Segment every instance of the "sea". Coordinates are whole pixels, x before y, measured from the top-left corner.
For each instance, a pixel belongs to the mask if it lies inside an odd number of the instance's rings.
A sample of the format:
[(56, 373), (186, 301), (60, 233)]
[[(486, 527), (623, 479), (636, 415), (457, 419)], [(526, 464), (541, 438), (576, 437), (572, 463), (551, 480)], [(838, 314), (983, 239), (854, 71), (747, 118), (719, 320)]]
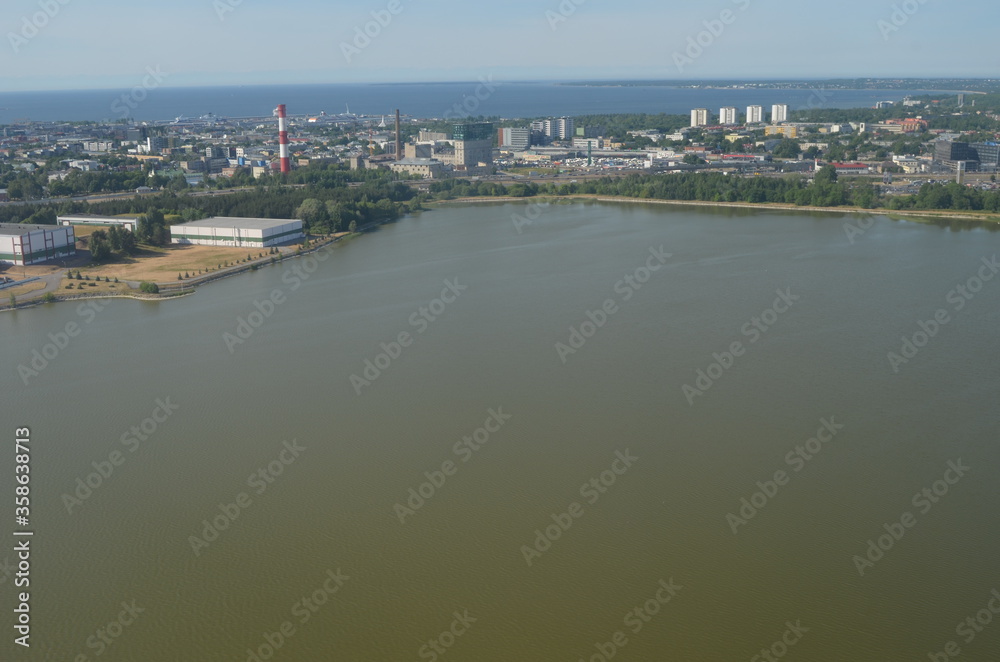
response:
[(181, 117), (193, 118), (210, 114), (229, 118), (269, 116), (278, 104), (287, 104), (289, 115), (339, 114), (349, 112), (360, 115), (391, 115), (399, 108), (405, 116), (420, 118), (460, 118), (484, 115), (508, 118), (624, 113), (687, 114), (692, 108), (734, 106), (742, 109), (749, 105), (787, 104), (792, 109), (873, 107), (877, 101), (899, 101), (908, 96), (928, 93), (920, 90), (828, 90), (819, 85), (811, 89), (785, 90), (683, 88), (662, 86), (590, 86), (552, 82), (504, 82), (485, 77), (478, 81), (460, 83), (392, 84), (333, 84), (329, 85), (178, 87), (64, 91), (0, 92), (0, 125), (26, 121), (101, 121), (126, 119), (141, 122), (165, 121)]

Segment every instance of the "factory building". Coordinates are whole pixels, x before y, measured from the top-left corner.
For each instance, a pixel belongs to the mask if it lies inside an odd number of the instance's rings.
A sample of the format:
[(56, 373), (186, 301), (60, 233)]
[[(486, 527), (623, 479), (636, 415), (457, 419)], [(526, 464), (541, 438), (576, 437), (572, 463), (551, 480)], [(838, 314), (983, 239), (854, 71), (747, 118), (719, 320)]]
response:
[(59, 225), (66, 226), (86, 225), (95, 226), (108, 226), (117, 225), (129, 230), (134, 233), (137, 229), (139, 217), (114, 217), (86, 214), (58, 216), (57, 221)]
[(172, 244), (189, 244), (213, 246), (259, 248), (276, 246), (294, 242), (304, 237), (302, 220), (223, 217), (215, 217), (170, 227)]
[(62, 257), (76, 255), (75, 234), (73, 227), (14, 224), (0, 224), (0, 263), (19, 265), (31, 265)]

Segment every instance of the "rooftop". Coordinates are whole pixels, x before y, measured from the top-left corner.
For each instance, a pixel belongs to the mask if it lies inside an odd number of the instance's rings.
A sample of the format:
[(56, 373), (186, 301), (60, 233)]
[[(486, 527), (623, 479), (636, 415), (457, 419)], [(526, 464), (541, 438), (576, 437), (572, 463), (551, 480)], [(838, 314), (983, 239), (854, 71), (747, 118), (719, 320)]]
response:
[(211, 217), (213, 218), (204, 219), (181, 224), (184, 227), (239, 227), (245, 229), (253, 229), (262, 230), (269, 229), (296, 222), (301, 223), (301, 219), (276, 219), (254, 218), (228, 217)]
[(18, 236), (22, 236), (31, 232), (36, 232), (42, 230), (52, 231), (63, 230), (61, 226), (47, 225), (22, 224), (0, 223), (0, 236), (13, 237)]

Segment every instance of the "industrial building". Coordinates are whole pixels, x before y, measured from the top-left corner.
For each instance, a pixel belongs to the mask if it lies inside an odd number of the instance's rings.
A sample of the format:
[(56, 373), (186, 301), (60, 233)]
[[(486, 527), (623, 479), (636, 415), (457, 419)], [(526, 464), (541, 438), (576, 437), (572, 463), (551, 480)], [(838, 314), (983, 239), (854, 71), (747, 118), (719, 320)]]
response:
[(260, 248), (282, 245), (304, 238), (303, 225), (302, 220), (223, 217), (215, 217), (170, 227), (172, 244), (189, 244), (213, 246)]
[(417, 177), (427, 179), (438, 179), (442, 177), (444, 173), (444, 162), (432, 158), (408, 157), (390, 164), (390, 169), (394, 172), (402, 173), (413, 177)]
[(0, 224), (0, 263), (26, 266), (76, 254), (75, 233), (73, 227), (15, 224)]
[(95, 226), (111, 226), (116, 225), (127, 229), (134, 233), (137, 229), (139, 217), (114, 217), (86, 214), (58, 216), (57, 221), (59, 225), (66, 226), (86, 225)]

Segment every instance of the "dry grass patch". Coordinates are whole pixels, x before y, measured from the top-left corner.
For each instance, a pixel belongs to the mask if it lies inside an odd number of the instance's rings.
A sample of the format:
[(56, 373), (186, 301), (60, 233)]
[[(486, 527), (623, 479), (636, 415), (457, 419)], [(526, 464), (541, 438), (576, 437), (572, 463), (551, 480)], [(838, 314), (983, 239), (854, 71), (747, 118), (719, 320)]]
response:
[(173, 245), (163, 248), (146, 247), (132, 257), (102, 265), (93, 265), (79, 270), (84, 274), (106, 276), (112, 279), (166, 283), (177, 281), (177, 275), (187, 273), (194, 277), (209, 270), (216, 271), (220, 264), (232, 266), (247, 258), (249, 253), (254, 260), (259, 260), (259, 254), (264, 252), (264, 259), (268, 257), (267, 251), (260, 249), (214, 247), (210, 246)]

